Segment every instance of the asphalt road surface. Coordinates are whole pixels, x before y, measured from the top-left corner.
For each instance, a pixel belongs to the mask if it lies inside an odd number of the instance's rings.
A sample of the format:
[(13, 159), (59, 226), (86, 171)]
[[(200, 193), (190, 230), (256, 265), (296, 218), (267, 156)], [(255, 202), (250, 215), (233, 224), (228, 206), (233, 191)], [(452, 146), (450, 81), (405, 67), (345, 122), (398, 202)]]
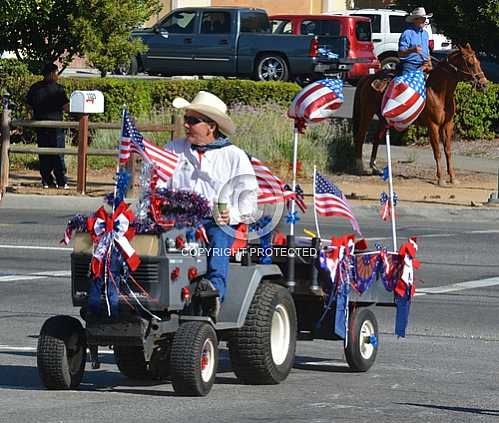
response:
[[(417, 273), (419, 295), (414, 299), (407, 338), (398, 340), (393, 334), (394, 308), (374, 308), (381, 330), (379, 351), (375, 365), (368, 373), (352, 373), (345, 364), (341, 342), (319, 341), (299, 341), (295, 366), (287, 380), (275, 386), (247, 386), (239, 383), (232, 372), (226, 351), (222, 351), (216, 383), (206, 398), (177, 398), (168, 382), (141, 383), (129, 381), (117, 371), (111, 351), (102, 348), (103, 366), (98, 370), (87, 369), (80, 389), (72, 391), (46, 391), (41, 384), (37, 373), (35, 352), (38, 333), (44, 320), (55, 314), (78, 315), (78, 310), (71, 307), (69, 269), (69, 249), (58, 245), (66, 222), (76, 211), (86, 212), (81, 206), (73, 210), (70, 202), (52, 209), (37, 209), (36, 203), (24, 208), (0, 208), (0, 422), (259, 422), (471, 422), (499, 422), (499, 267), (495, 245), (499, 245), (499, 210), (400, 208), (398, 222), (399, 244), (411, 235), (417, 235), (422, 268)], [(375, 208), (354, 208), (360, 224), (371, 245), (376, 239), (390, 247), (390, 227), (379, 219)], [(347, 222), (334, 218), (321, 225), (323, 237), (352, 231)], [(298, 232), (304, 227), (313, 229), (312, 215), (303, 216)], [(92, 204), (87, 211), (96, 210)]]

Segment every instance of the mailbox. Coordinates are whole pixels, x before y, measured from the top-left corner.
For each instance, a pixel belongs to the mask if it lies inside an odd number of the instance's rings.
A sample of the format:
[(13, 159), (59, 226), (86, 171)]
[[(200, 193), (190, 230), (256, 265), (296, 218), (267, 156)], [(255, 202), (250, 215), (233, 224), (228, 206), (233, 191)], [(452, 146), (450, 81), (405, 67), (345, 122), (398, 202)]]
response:
[(70, 101), (70, 113), (81, 113), (85, 114), (98, 113), (104, 113), (104, 97), (101, 91), (75, 91), (71, 94)]

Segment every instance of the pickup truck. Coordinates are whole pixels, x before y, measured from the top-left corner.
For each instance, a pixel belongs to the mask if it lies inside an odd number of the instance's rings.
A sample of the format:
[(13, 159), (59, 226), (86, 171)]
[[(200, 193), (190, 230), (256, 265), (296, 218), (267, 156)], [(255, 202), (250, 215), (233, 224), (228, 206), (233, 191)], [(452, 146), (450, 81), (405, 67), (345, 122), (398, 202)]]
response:
[[(266, 81), (284, 81), (307, 77), (316, 78), (348, 71), (353, 64), (348, 57), (348, 39), (344, 37), (328, 37), (328, 45), (319, 45), (317, 38), (310, 34), (304, 36), (272, 34), (269, 20), (266, 12), (261, 9), (238, 7), (192, 7), (173, 10), (151, 28), (134, 31), (131, 36), (141, 39), (147, 47), (147, 51), (133, 59), (129, 69), (130, 75), (141, 71), (153, 75), (211, 75), (245, 77)], [(325, 51), (329, 54), (320, 54)]]

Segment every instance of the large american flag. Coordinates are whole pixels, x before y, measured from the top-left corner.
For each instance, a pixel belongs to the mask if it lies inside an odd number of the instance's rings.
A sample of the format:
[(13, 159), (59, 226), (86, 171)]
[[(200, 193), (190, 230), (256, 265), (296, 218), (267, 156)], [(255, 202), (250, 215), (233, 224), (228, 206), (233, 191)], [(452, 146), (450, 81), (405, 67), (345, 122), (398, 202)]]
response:
[(145, 139), (136, 127), (129, 113), (125, 110), (123, 118), (123, 123), (119, 149), (119, 160), (121, 165), (126, 164), (132, 152), (139, 154), (145, 160), (155, 165), (155, 169), (160, 179), (165, 180), (169, 179), (172, 175), (178, 163), (178, 155), (173, 152), (162, 149)]
[(315, 209), (320, 216), (335, 216), (344, 217), (350, 220), (352, 226), (355, 231), (361, 235), (362, 235), (358, 222), (353, 213), (345, 197), (339, 188), (319, 174), (319, 172), (316, 172), (315, 179), (315, 184), (314, 203)]
[(324, 79), (310, 84), (303, 88), (294, 98), (288, 112), (289, 117), (295, 119), (304, 119), (310, 122), (315, 122), (332, 117), (335, 110), (339, 108), (342, 104), (344, 99), (343, 90), (343, 81), (339, 79)]
[(426, 98), (425, 77), (423, 71), (413, 71), (400, 76), (395, 77), (391, 82), (383, 97), (382, 104), (382, 114), (389, 125), (400, 131), (405, 130), (409, 125), (415, 121), (424, 108)]
[(258, 204), (266, 204), (282, 202), (294, 197), (294, 193), (288, 189), (282, 180), (273, 174), (271, 170), (255, 157), (250, 156), (250, 160), (254, 170), (259, 188), (258, 195)]

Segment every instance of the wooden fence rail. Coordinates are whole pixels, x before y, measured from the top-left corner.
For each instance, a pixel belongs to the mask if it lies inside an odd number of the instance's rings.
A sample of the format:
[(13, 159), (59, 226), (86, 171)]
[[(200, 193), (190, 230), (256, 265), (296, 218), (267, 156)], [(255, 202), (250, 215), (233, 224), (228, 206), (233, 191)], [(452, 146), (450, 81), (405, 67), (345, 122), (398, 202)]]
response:
[[(88, 148), (88, 129), (102, 129), (106, 130), (121, 129), (121, 122), (90, 122), (87, 115), (80, 115), (79, 121), (45, 121), (23, 120), (12, 120), (8, 100), (5, 96), (2, 101), (3, 107), (1, 122), (0, 169), (0, 200), (9, 184), (9, 153), (26, 154), (41, 154), (52, 155), (61, 154), (78, 156), (77, 177), (77, 192), (84, 196), (86, 189), (87, 156), (118, 156), (118, 149), (104, 149)], [(29, 147), (24, 146), (10, 145), (10, 133), (13, 128), (55, 128), (78, 129), (78, 148), (71, 147), (67, 148)], [(137, 128), (142, 132), (170, 132), (172, 140), (181, 136), (183, 125), (182, 118), (175, 114), (170, 125), (144, 124), (138, 123)], [(129, 160), (132, 176), (132, 184), (134, 179), (134, 160)]]

